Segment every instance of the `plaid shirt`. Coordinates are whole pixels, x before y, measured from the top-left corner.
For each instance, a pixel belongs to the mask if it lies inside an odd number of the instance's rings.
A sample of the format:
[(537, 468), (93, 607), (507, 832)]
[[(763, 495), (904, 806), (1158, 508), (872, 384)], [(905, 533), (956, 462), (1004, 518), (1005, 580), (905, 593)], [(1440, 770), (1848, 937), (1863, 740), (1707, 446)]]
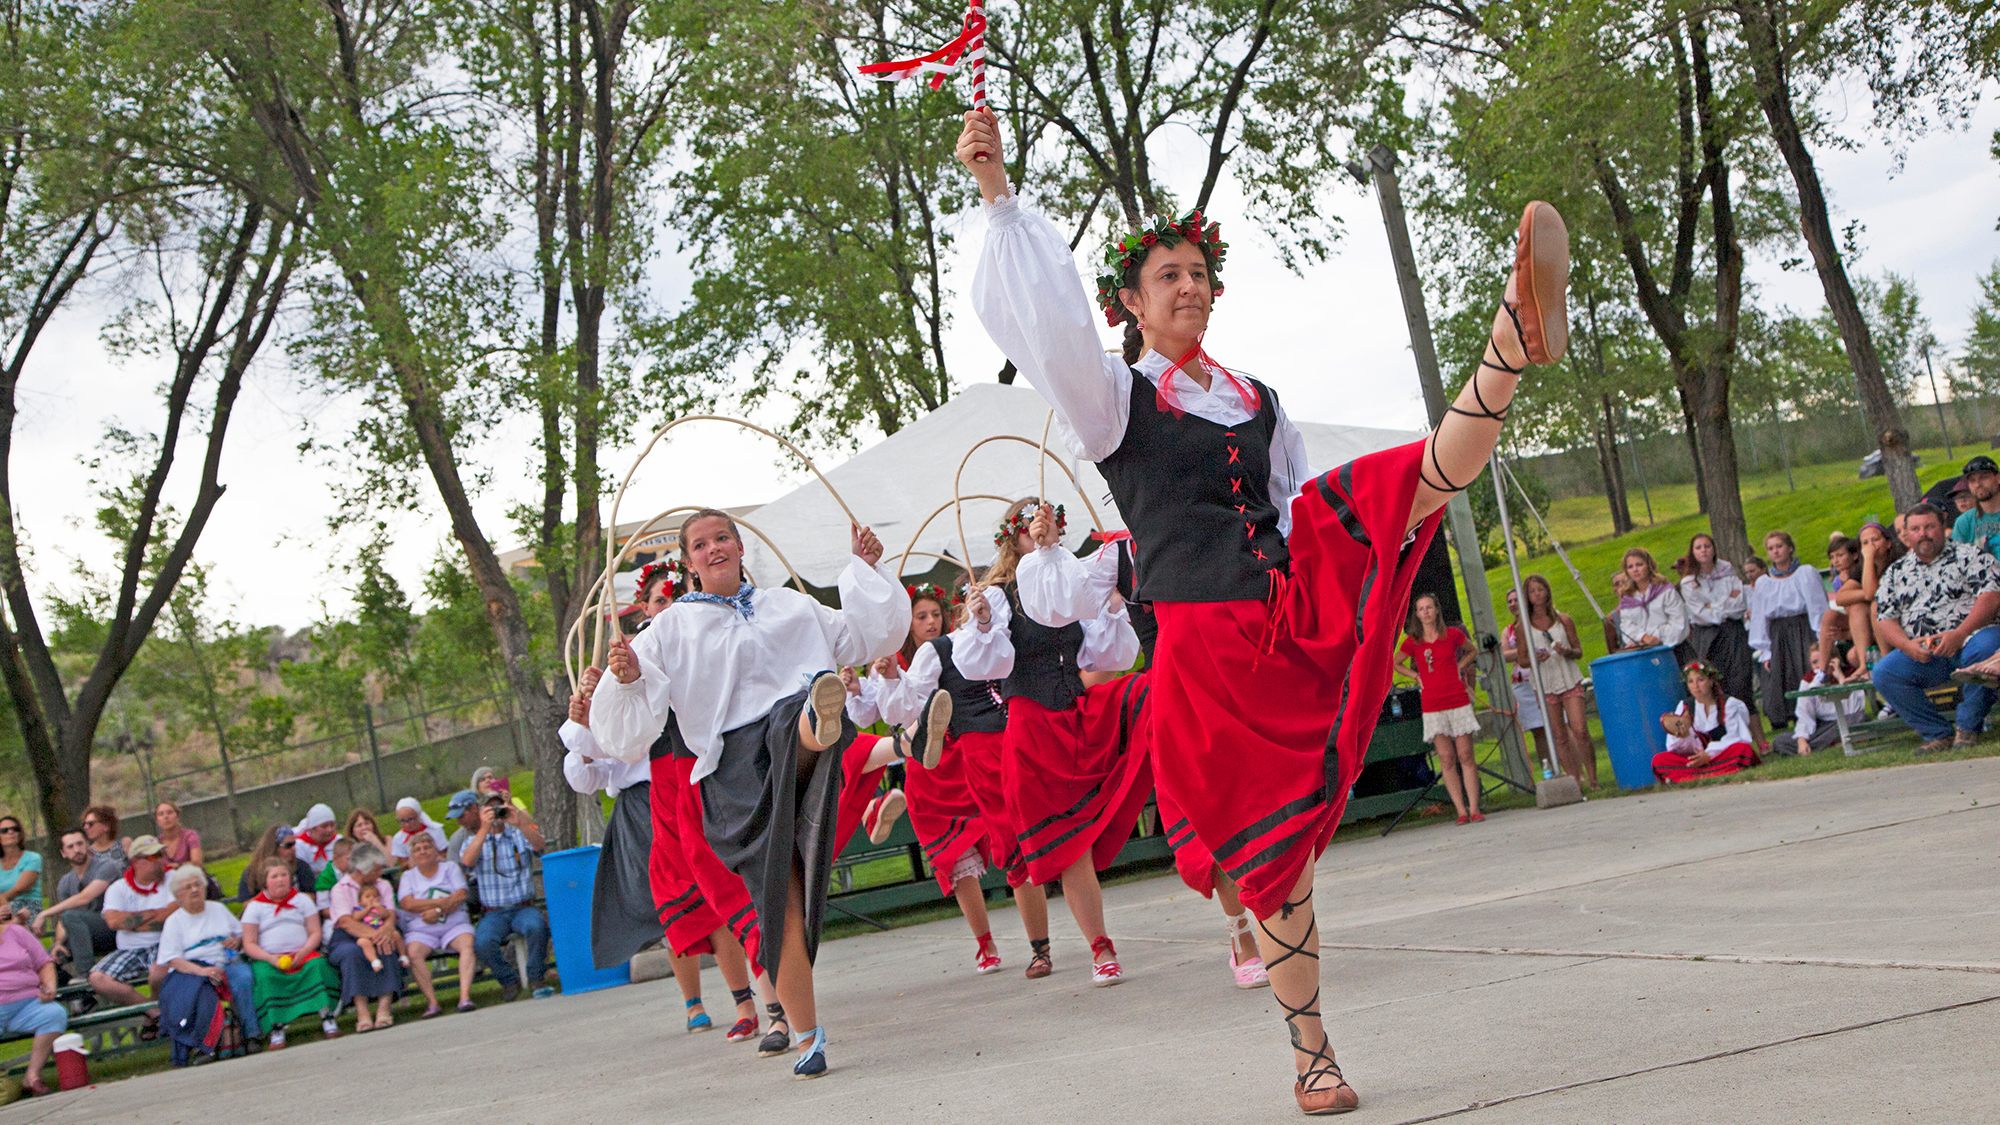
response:
[(510, 824), (488, 834), (482, 845), (476, 862), (471, 872), (477, 885), (479, 900), (482, 908), (507, 908), (527, 902), (532, 898), (532, 858), (535, 853), (524, 834)]
[(1976, 599), (1983, 594), (2000, 590), (2000, 562), (1984, 550), (1966, 543), (1946, 542), (1939, 556), (1927, 566), (1911, 552), (1887, 569), (1878, 588), (1876, 607), (1879, 618), (1896, 620), (1910, 636), (1932, 635), (1955, 629), (1970, 616)]

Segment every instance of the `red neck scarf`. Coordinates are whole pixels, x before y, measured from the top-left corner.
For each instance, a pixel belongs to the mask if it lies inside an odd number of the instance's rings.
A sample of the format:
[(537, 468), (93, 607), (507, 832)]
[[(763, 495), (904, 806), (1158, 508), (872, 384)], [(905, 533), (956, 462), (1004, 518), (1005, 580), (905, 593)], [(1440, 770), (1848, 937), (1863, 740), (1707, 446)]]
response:
[(252, 901), (268, 904), (274, 906), (274, 912), (292, 908), (294, 902), (299, 896), (300, 892), (296, 888), (281, 901), (270, 899), (264, 892), (260, 892), (253, 897)]
[(341, 837), (337, 834), (324, 844), (315, 843), (305, 836), (297, 837), (298, 841), (309, 845), (314, 853), (313, 858), (322, 865), (330, 859), (332, 847)]
[(149, 887), (141, 886), (134, 877), (132, 868), (128, 867), (122, 878), (135, 893), (142, 895), (152, 895), (159, 890), (161, 884), (157, 882)]
[(1156, 405), (1159, 410), (1171, 412), (1178, 418), (1187, 412), (1180, 404), (1177, 393), (1172, 389), (1171, 380), (1177, 370), (1185, 374), (1187, 364), (1193, 361), (1205, 368), (1212, 368), (1211, 379), (1216, 371), (1226, 378), (1245, 406), (1253, 415), (1260, 409), (1261, 397), (1253, 387), (1214, 360), (1204, 350), (1201, 339), (1197, 338), (1192, 347), (1160, 375), (1156, 389)]

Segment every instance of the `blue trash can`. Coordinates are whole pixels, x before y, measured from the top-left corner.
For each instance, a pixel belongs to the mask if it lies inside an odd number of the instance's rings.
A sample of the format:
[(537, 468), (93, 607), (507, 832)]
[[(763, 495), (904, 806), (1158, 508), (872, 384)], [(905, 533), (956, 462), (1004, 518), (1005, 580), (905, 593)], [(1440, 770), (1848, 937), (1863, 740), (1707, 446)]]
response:
[(597, 844), (546, 854), (542, 860), (544, 890), (551, 934), (551, 942), (563, 993), (574, 994), (630, 983), (630, 964), (620, 964), (608, 970), (596, 969), (592, 953), (592, 911), (595, 878), (601, 848)]
[(1590, 662), (1590, 672), (1603, 734), (1618, 785), (1624, 789), (1646, 788), (1657, 783), (1650, 766), (1653, 756), (1665, 749), (1666, 736), (1658, 721), (1661, 714), (1673, 710), (1685, 697), (1685, 689), (1673, 650), (1662, 645), (1640, 650), (1609, 655)]

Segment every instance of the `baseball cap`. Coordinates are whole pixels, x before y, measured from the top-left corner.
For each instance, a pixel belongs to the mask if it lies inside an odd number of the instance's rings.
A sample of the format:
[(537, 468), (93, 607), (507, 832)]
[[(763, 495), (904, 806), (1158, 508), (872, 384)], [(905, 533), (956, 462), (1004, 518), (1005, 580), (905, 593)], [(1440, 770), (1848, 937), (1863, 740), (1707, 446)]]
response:
[(126, 848), (128, 856), (134, 858), (157, 856), (165, 851), (164, 845), (153, 835), (141, 835), (132, 839)]
[(451, 817), (460, 816), (479, 802), (476, 794), (470, 790), (462, 790), (452, 794), (447, 807), (447, 815)]
[(1972, 457), (1965, 462), (1962, 471), (1963, 475), (1978, 472), (1983, 472), (2000, 474), (2000, 463), (1996, 463), (1994, 458), (1985, 454), (1980, 454)]

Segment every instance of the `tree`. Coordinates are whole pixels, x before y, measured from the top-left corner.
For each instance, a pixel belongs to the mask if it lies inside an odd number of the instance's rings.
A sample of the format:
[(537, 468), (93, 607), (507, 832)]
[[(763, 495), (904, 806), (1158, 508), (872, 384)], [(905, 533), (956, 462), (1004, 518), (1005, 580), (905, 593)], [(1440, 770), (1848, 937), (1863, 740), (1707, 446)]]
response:
[(1980, 279), (1981, 300), (1971, 309), (1971, 324), (1951, 377), (1954, 394), (1988, 396), (2000, 393), (2000, 262), (1996, 262)]
[[(297, 259), (292, 221), (218, 176), (164, 176), (150, 163), (168, 149), (214, 155), (234, 142), (198, 76), (169, 59), (154, 67), (132, 65), (121, 38), (124, 8), (12, 3), (0, 11), (7, 32), (0, 44), (0, 320), (0, 586), (7, 618), (0, 622), (0, 667), (48, 825), (75, 823), (90, 799), (90, 754), (110, 696), (168, 603), (224, 490), (219, 474), (224, 441), (243, 377), (272, 330)], [(158, 367), (162, 384), (151, 422), (126, 421), (108, 434), (104, 504), (95, 519), (110, 547), (86, 569), (104, 580), (101, 640), (88, 664), (68, 676), (58, 667), (43, 620), (49, 592), (32, 572), (10, 458), (19, 392), (40, 369), (36, 348), (49, 323), (94, 275), (125, 265), (112, 290), (127, 302), (107, 333), (126, 361)], [(164, 501), (185, 441), (198, 449), (197, 474), (179, 485), (188, 498), (177, 512)]]

